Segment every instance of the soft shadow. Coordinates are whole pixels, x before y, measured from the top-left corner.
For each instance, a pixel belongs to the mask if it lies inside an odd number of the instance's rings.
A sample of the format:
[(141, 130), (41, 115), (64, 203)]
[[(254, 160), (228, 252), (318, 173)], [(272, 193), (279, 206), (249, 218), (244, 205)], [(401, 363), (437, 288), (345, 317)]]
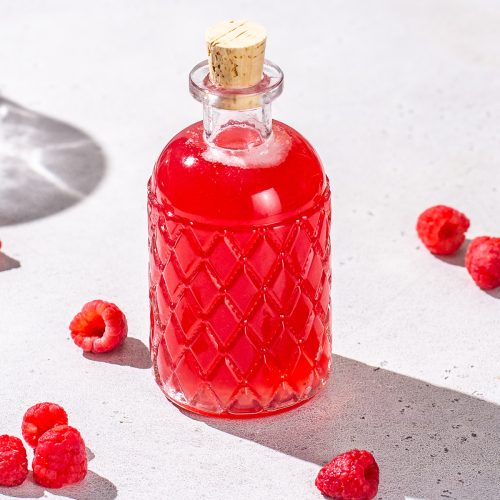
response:
[(500, 415), (498, 406), (463, 394), (335, 355), (333, 361), (334, 371), (331, 381), (319, 395), (309, 403), (295, 410), (268, 418), (235, 421), (190, 415), (212, 427), (318, 465), (323, 465), (336, 455), (349, 449), (359, 448), (373, 451), (381, 468), (380, 498), (391, 499), (410, 497), (421, 498), (455, 498), (473, 500), (496, 498), (499, 476), (498, 470)]
[(86, 447), (86, 453), (88, 462), (89, 462), (95, 458), (95, 455), (90, 448)]
[(29, 471), (28, 476), (24, 483), (18, 486), (14, 487), (4, 487), (0, 486), (0, 495), (3, 495), (7, 497), (20, 498), (40, 498), (44, 497), (45, 493), (45, 489), (34, 482), (32, 473), (33, 472)]
[(10, 257), (4, 253), (0, 251), (0, 272), (6, 271), (17, 268), (21, 267), (21, 265), (19, 261), (15, 259)]
[(89, 470), (84, 481), (75, 485), (67, 486), (61, 489), (47, 489), (47, 491), (54, 495), (68, 497), (77, 500), (113, 500), (119, 495), (116, 486), (110, 481), (94, 472)]
[(149, 350), (141, 340), (131, 337), (127, 337), (121, 346), (110, 352), (97, 354), (84, 352), (83, 356), (92, 361), (102, 362), (125, 366), (129, 366), (141, 369), (149, 369), (152, 365)]
[(457, 266), (465, 267), (465, 257), (469, 244), (470, 246), (471, 240), (466, 238), (462, 245), (456, 253), (452, 255), (433, 255), (438, 259), (446, 263)]
[(0, 487), (0, 495), (16, 498), (40, 498), (45, 497), (46, 492), (56, 496), (62, 496), (78, 500), (113, 500), (119, 495), (116, 486), (110, 481), (94, 472), (89, 470), (86, 477), (82, 482), (75, 485), (66, 486), (60, 489), (46, 489), (34, 482), (31, 470), (28, 477), (22, 485), (15, 487)]
[(485, 292), (492, 297), (496, 299), (500, 299), (500, 287), (497, 287), (497, 288), (490, 290), (486, 290)]
[[(465, 256), (468, 248), (471, 242), (471, 239), (466, 239), (463, 244), (457, 252), (453, 255), (447, 256), (443, 256), (435, 255), (435, 257), (442, 261), (455, 266), (465, 267)], [(496, 299), (500, 299), (500, 287), (490, 290), (484, 290), (485, 293)]]
[(0, 96), (0, 226), (18, 224), (49, 216), (68, 208), (88, 196), (96, 187), (103, 178), (105, 170), (105, 157), (100, 147), (88, 134), (69, 124), (23, 107)]

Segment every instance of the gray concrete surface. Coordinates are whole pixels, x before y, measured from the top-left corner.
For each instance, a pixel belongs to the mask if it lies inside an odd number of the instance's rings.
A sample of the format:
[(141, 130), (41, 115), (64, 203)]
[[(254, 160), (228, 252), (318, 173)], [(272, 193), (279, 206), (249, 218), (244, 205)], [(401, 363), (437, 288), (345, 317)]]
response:
[[(354, 447), (372, 449), (381, 467), (380, 499), (499, 499), (500, 292), (484, 293), (474, 286), (463, 267), (463, 256), (438, 260), (422, 248), (413, 231), (417, 213), (433, 203), (448, 203), (466, 212), (473, 221), (469, 235), (500, 234), (500, 4), (492, 0), (277, 2), (266, 1), (158, 2), (37, 2), (0, 0), (0, 239), (5, 243), (0, 259), (0, 433), (20, 434), (21, 415), (28, 406), (44, 399), (62, 403), (83, 435), (89, 449), (91, 473), (82, 485), (48, 492), (30, 480), (17, 489), (0, 488), (0, 497), (96, 499), (321, 499), (313, 484), (319, 466), (338, 453)], [(331, 178), (334, 194), (333, 256), (334, 274), (334, 375), (330, 386), (310, 404), (271, 419), (242, 422), (215, 421), (186, 415), (168, 403), (152, 381), (147, 354), (148, 321), (145, 185), (158, 152), (176, 131), (201, 117), (201, 108), (187, 93), (187, 73), (204, 56), (203, 33), (207, 24), (232, 16), (260, 20), (269, 29), (268, 57), (285, 68), (286, 90), (274, 107), (274, 116), (298, 128), (316, 145)], [(67, 324), (83, 303), (98, 297), (117, 302), (128, 315), (131, 337), (119, 352), (101, 357), (83, 356), (68, 337)]]

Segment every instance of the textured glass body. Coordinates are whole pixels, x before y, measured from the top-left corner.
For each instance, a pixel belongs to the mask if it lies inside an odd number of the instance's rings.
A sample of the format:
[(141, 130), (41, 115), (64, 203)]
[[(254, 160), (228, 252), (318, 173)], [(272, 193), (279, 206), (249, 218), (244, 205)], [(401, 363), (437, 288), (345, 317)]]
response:
[[(321, 164), (311, 145), (292, 128), (273, 120), (271, 136), (260, 145), (247, 149), (226, 149), (207, 143), (203, 135), (203, 123), (195, 123), (175, 136), (161, 154), (150, 181), (148, 201), (149, 219), (151, 326), (150, 346), (156, 380), (168, 398), (183, 407), (200, 413), (230, 417), (263, 415), (297, 405), (314, 395), (324, 384), (329, 373), (331, 358), (330, 303), (330, 190)], [(249, 141), (248, 130), (234, 126), (226, 128), (225, 146)]]

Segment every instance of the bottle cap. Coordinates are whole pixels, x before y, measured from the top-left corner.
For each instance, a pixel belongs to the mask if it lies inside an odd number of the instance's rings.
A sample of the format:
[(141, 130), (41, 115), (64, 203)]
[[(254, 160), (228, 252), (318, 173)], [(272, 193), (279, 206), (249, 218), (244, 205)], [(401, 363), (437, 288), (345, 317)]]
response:
[(206, 33), (206, 40), (208, 52), (208, 61), (210, 80), (215, 84), (227, 88), (247, 88), (257, 85), (262, 79), (267, 32), (261, 25), (248, 21), (231, 20), (219, 23), (210, 27)]

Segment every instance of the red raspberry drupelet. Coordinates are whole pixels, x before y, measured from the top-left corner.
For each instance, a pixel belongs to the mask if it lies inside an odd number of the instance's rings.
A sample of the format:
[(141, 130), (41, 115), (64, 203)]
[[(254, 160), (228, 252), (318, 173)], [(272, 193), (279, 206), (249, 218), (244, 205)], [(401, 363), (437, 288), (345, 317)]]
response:
[(315, 484), (322, 494), (336, 500), (372, 500), (376, 495), (378, 490), (379, 478), (379, 467), (371, 453), (364, 450), (351, 450), (334, 458), (333, 460), (322, 468), (317, 476)]
[(54, 403), (46, 402), (42, 402), (30, 407), (26, 412), (23, 418), (22, 427), (22, 434), (24, 439), (32, 448), (36, 447), (39, 439), (44, 433), (56, 425), (60, 424), (64, 425), (68, 423), (68, 418), (64, 409), (60, 406)]
[(453, 253), (459, 249), (465, 239), (465, 234), (469, 227), (469, 219), (462, 213), (450, 207), (442, 205), (438, 205), (427, 209), (419, 216), (416, 227), (418, 235), (422, 242), (430, 252), (440, 255), (448, 255)]
[(0, 486), (17, 486), (24, 482), (28, 474), (27, 456), (26, 451), (22, 442), (19, 438), (6, 435), (0, 435)]
[(71, 336), (74, 342), (85, 351), (96, 353), (108, 352), (121, 344), (127, 335), (128, 328), (126, 318), (120, 309), (114, 304), (100, 300), (94, 300), (84, 305), (82, 311), (77, 314), (70, 323)]
[(500, 286), (500, 238), (483, 236), (473, 239), (467, 250), (465, 263), (469, 273), (477, 285), (483, 289), (492, 289)]
[(45, 432), (40, 438), (36, 447), (33, 462), (33, 477), (37, 483), (47, 488), (59, 488), (71, 484), (76, 483), (84, 479), (87, 473), (87, 460), (85, 444), (79, 432), (75, 428), (65, 425), (59, 425)]

